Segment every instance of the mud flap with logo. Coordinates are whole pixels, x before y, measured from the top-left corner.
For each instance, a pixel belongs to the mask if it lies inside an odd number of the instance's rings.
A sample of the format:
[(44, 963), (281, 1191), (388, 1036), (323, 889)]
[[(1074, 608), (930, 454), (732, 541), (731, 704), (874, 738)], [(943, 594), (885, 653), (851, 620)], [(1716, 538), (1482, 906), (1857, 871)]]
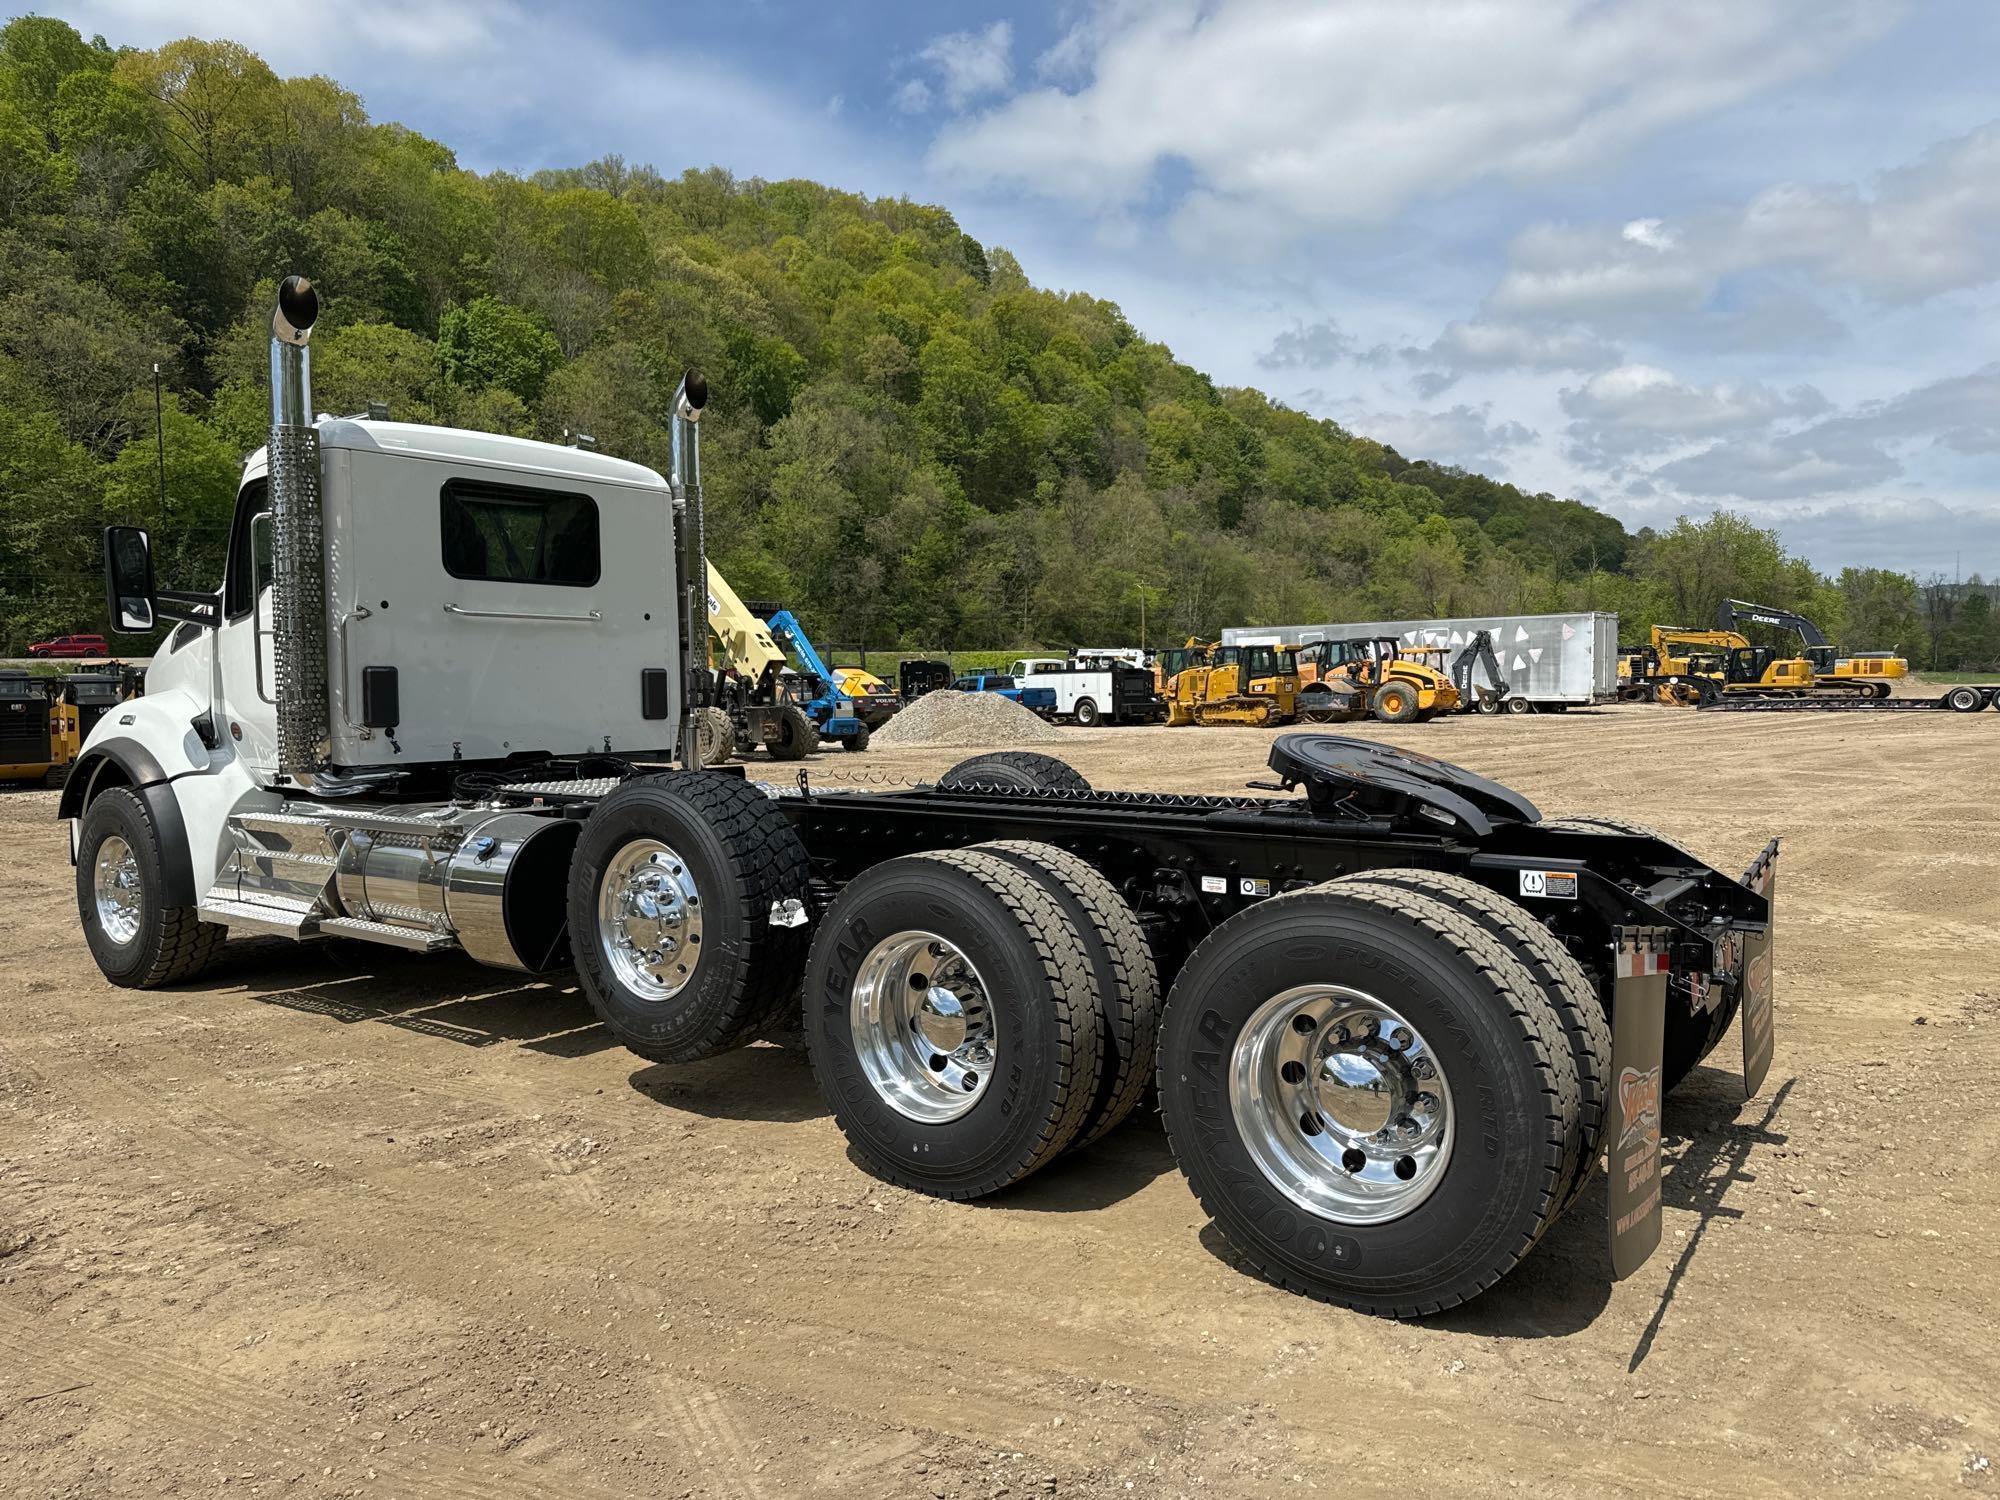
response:
[(1763, 1085), (1772, 1059), (1774, 1035), (1774, 984), (1775, 868), (1780, 844), (1773, 838), (1743, 876), (1742, 884), (1764, 896), (1770, 905), (1763, 931), (1745, 938), (1741, 982), (1740, 1021), (1743, 1057), (1743, 1079), (1746, 1099), (1755, 1097)]
[(1613, 928), (1614, 972), (1611, 1112), (1606, 1124), (1610, 1258), (1614, 1279), (1623, 1280), (1645, 1263), (1661, 1240), (1662, 1218), (1660, 1185), (1662, 1068), (1668, 977), (1667, 928), (1623, 926)]

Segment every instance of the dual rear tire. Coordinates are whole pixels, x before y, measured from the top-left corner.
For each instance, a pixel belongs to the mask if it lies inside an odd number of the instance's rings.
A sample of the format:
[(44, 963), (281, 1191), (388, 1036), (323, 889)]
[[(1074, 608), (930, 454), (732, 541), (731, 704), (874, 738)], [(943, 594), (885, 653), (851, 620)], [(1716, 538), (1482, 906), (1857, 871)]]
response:
[[(915, 1190), (949, 1198), (981, 1197), (1017, 1183), (1064, 1152), (1099, 1141), (1132, 1115), (1152, 1079), (1161, 1000), (1153, 953), (1134, 911), (1107, 877), (1080, 857), (1046, 842), (1016, 840), (891, 859), (850, 881), (825, 915), (805, 970), (805, 1038), (822, 1091), (857, 1157), (874, 1174)], [(1030, 752), (1004, 752), (970, 759), (940, 778), (942, 788), (1089, 791), (1088, 781), (1062, 762)]]
[(1377, 1314), (1416, 1317), (1465, 1301), (1494, 1283), (1525, 1255), (1589, 1178), (1601, 1141), (1611, 1039), (1594, 986), (1559, 943), (1522, 908), (1469, 881), (1423, 871), (1377, 871), (1268, 899), (1222, 924), (1193, 954), (1169, 994), (1160, 1040), (1162, 1109), (1175, 1156), (1202, 1204), (1249, 1270), (1291, 1290)]

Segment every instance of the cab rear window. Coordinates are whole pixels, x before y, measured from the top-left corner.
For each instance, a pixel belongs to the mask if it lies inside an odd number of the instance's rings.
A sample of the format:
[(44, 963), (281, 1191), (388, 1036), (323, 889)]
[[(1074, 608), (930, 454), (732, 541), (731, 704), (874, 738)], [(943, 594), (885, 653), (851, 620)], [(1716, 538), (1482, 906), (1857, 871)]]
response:
[(587, 495), (453, 478), (441, 490), (442, 559), (448, 575), (461, 579), (588, 588), (599, 580), (601, 568), (597, 504)]

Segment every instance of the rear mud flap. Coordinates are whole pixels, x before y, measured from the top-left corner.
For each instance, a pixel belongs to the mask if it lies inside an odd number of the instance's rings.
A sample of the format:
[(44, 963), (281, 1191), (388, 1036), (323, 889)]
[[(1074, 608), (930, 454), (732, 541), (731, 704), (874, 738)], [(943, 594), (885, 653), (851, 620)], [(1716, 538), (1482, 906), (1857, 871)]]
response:
[(1609, 1245), (1614, 1280), (1623, 1280), (1642, 1266), (1658, 1246), (1663, 1228), (1660, 1185), (1662, 1068), (1668, 977), (1667, 928), (1623, 926), (1613, 928), (1614, 972), (1611, 1111), (1606, 1123)]
[(1780, 844), (1773, 838), (1745, 873), (1741, 882), (1771, 903), (1763, 931), (1745, 939), (1743, 958), (1740, 1010), (1745, 1098), (1754, 1098), (1764, 1083), (1772, 1059), (1774, 1035), (1774, 982), (1775, 870)]

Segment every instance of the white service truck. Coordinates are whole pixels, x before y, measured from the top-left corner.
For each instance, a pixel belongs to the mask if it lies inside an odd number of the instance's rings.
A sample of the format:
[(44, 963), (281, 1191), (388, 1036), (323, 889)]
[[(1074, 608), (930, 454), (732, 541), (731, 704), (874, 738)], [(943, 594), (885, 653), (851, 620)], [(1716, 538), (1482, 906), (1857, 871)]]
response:
[(147, 671), (147, 692), (98, 720), (63, 791), (83, 939), (107, 979), (135, 988), (192, 982), (230, 932), (358, 939), (536, 972), (570, 966), (607, 1031), (644, 1058), (681, 1063), (744, 1044), (773, 1023), (801, 1026), (834, 1120), (867, 1170), (915, 1190), (960, 1199), (996, 1192), (1121, 1124), (1154, 1080), (1180, 1169), (1247, 1265), (1283, 1286), (1378, 1313), (1417, 1316), (1472, 1298), (1506, 1273), (1579, 1194), (1608, 1147), (1612, 1274), (1627, 1275), (1659, 1240), (1659, 1098), (1712, 1049), (1740, 1010), (1750, 1089), (1769, 1065), (1774, 843), (1740, 880), (1713, 870), (1667, 839), (1609, 818), (1545, 819), (1519, 795), (1465, 770), (1373, 742), (1297, 733), (1273, 742), (1274, 796), (1098, 791), (1064, 762), (1024, 752), (985, 753), (908, 790), (826, 790), (703, 767), (693, 685), (705, 670), (705, 564), (698, 438), (707, 387), (692, 371), (674, 393), (670, 474), (576, 448), (386, 421), (313, 416), (309, 352), (318, 294), (294, 276), (273, 314), (271, 440), (244, 466), (221, 584), (213, 593), (158, 587), (144, 530), (106, 528), (107, 614), (122, 633), (175, 625)]
[(1158, 723), (1166, 717), (1166, 704), (1158, 695), (1151, 671), (1116, 658), (1017, 658), (1008, 670), (1022, 686), (1048, 687), (1056, 694), (1054, 717), (1070, 719), (1083, 728), (1103, 724)]

